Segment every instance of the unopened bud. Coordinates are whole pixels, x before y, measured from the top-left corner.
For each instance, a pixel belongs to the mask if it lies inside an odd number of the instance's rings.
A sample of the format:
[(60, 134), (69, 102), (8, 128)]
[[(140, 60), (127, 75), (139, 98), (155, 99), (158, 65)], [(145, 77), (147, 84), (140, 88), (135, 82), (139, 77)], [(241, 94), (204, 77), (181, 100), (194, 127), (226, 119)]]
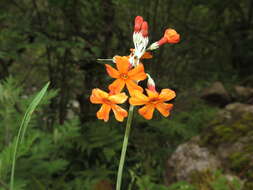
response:
[(180, 40), (180, 35), (173, 29), (167, 29), (164, 34), (164, 36), (167, 40), (167, 43), (173, 43), (171, 44), (178, 43)]
[(141, 26), (141, 33), (143, 37), (147, 37), (148, 35), (148, 23), (145, 21), (144, 21)]
[(139, 32), (141, 29), (142, 24), (144, 20), (143, 21), (143, 17), (139, 16), (136, 16), (135, 20), (134, 31), (135, 32)]
[(155, 83), (153, 79), (151, 78), (149, 74), (147, 74), (148, 78), (147, 85), (148, 89), (152, 91), (156, 91), (155, 87)]

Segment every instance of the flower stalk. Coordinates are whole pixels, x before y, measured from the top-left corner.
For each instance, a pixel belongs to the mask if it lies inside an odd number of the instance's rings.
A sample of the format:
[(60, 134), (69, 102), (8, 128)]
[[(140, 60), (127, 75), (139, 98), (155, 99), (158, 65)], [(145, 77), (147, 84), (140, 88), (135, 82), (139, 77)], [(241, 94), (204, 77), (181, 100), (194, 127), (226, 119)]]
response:
[(122, 148), (120, 160), (117, 176), (116, 189), (116, 190), (120, 190), (121, 186), (122, 179), (122, 175), (125, 159), (128, 144), (129, 134), (130, 136), (131, 125), (133, 117), (134, 106), (132, 105), (130, 105), (129, 110), (129, 115), (127, 121), (125, 132)]

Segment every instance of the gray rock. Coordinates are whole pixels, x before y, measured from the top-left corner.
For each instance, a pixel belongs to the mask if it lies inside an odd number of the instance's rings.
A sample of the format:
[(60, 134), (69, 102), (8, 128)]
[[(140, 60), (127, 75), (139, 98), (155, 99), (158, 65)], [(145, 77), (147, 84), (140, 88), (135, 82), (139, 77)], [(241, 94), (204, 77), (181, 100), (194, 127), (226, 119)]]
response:
[(228, 93), (221, 82), (215, 82), (209, 87), (205, 89), (204, 90), (201, 96), (201, 98), (208, 102), (208, 103), (219, 106), (224, 106), (230, 102), (231, 100), (231, 99)]
[(236, 94), (236, 98), (240, 100), (249, 100), (252, 96), (253, 98), (253, 88), (241, 86), (235, 86), (234, 89)]
[(209, 152), (207, 148), (200, 147), (196, 142), (196, 139), (193, 140), (187, 143), (180, 145), (170, 158), (167, 163), (167, 169), (166, 173), (167, 179), (167, 184), (169, 184), (174, 180), (179, 181), (181, 180), (190, 181), (191, 175), (194, 172), (203, 172), (208, 170), (213, 171), (217, 170), (221, 165), (220, 161), (213, 155)]
[(225, 111), (228, 111), (233, 114), (238, 114), (249, 113), (253, 113), (253, 105), (240, 103), (239, 102), (235, 102), (235, 103), (228, 104), (225, 108)]

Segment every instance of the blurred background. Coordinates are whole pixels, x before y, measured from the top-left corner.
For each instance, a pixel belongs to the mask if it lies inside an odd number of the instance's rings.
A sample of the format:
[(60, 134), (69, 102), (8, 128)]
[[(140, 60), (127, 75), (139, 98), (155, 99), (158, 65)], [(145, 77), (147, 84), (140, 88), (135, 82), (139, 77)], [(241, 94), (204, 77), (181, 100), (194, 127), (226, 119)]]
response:
[(154, 59), (144, 61), (145, 69), (155, 80), (158, 89), (170, 88), (176, 91), (177, 97), (173, 102), (174, 108), (169, 118), (163, 118), (157, 112), (150, 122), (135, 114), (130, 139), (124, 171), (123, 190), (161, 190), (165, 189), (190, 190), (253, 190), (253, 184), (253, 77), (253, 0), (211, 0), (207, 1), (195, 0), (92, 0), (0, 0), (0, 7), (0, 189), (8, 189), (13, 146), (20, 122), (29, 103), (46, 82), (51, 81), (50, 90), (34, 114), (28, 129), (25, 141), (18, 152), (15, 181), (15, 189), (36, 190), (57, 189), (90, 190), (114, 190), (125, 124), (116, 122), (112, 116), (107, 123), (97, 120), (96, 113), (100, 106), (90, 104), (89, 97), (93, 88), (107, 89), (112, 80), (106, 73), (104, 65), (96, 61), (97, 58), (111, 58), (115, 55), (129, 55), (129, 49), (133, 48), (132, 35), (135, 16), (140, 15), (149, 22), (149, 38), (151, 43), (161, 39), (166, 28), (174, 28), (181, 36), (180, 43), (163, 46), (153, 53)]

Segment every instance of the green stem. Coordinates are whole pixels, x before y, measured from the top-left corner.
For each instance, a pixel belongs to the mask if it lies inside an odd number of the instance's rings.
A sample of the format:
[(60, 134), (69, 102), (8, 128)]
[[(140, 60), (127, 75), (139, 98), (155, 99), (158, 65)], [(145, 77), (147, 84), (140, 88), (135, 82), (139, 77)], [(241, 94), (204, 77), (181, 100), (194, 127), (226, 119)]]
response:
[(134, 106), (132, 105), (130, 105), (129, 110), (129, 115), (128, 117), (126, 126), (124, 139), (121, 153), (120, 161), (118, 171), (117, 177), (116, 190), (120, 190), (121, 186), (122, 178), (122, 173), (124, 165), (126, 152), (128, 143), (128, 140), (130, 132), (131, 126), (133, 115)]

